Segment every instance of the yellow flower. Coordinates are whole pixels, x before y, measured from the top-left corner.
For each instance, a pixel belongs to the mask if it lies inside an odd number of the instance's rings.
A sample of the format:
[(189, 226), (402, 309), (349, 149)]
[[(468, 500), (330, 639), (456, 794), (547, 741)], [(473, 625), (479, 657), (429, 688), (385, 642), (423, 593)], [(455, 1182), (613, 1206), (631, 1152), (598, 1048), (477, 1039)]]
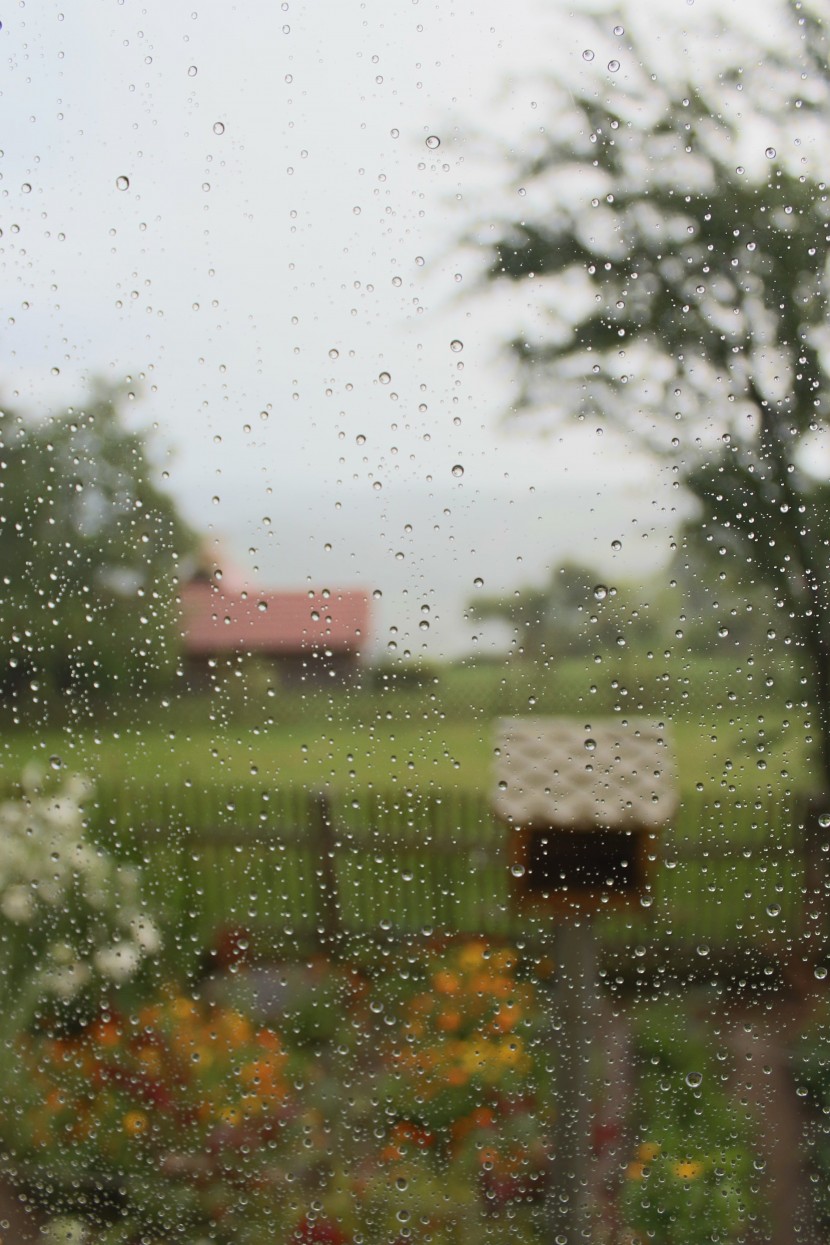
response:
[(691, 1180), (695, 1179), (701, 1175), (704, 1169), (701, 1162), (687, 1160), (678, 1162), (673, 1165), (674, 1174), (679, 1178), (685, 1180)]
[(457, 961), (460, 968), (466, 972), (472, 972), (480, 968), (485, 958), (485, 949), (482, 943), (478, 942), (474, 942), (466, 945), (459, 950), (457, 957)]
[(640, 1181), (644, 1178), (645, 1172), (645, 1165), (641, 1162), (630, 1162), (626, 1169), (626, 1179)]
[(652, 1142), (644, 1142), (638, 1147), (637, 1154), (638, 1159), (644, 1163), (652, 1162), (658, 1157), (661, 1148), (659, 1144)]
[(219, 1118), (225, 1123), (235, 1127), (241, 1123), (242, 1117), (242, 1113), (238, 1107), (228, 1106), (222, 1109), (219, 1114)]
[(145, 1135), (148, 1129), (149, 1123), (147, 1116), (143, 1112), (135, 1111), (130, 1111), (123, 1116), (122, 1125), (124, 1131), (130, 1138), (137, 1138)]

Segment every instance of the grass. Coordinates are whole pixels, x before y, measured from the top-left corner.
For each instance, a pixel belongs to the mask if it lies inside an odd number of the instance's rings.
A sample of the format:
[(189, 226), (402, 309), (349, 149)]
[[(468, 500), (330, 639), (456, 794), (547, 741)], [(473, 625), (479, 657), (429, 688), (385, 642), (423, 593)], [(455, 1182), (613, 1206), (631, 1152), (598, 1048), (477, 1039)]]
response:
[(810, 712), (791, 701), (792, 677), (711, 661), (686, 662), (667, 684), (665, 671), (656, 666), (645, 675), (632, 667), (627, 685), (615, 676), (599, 684), (591, 662), (572, 660), (551, 671), (530, 664), (462, 666), (440, 669), (421, 685), (385, 683), (359, 688), (282, 690), (261, 677), (227, 682), (212, 695), (163, 697), (121, 707), (114, 712), (58, 721), (54, 712), (44, 712), (37, 727), (18, 725), (4, 731), (0, 752), (6, 782), (13, 782), (30, 762), (151, 787), (183, 779), (205, 789), (229, 786), (322, 788), (336, 792), (402, 786), (480, 791), (489, 785), (495, 741), (494, 719), (502, 715), (566, 713), (588, 722), (599, 716), (641, 714), (667, 721), (673, 738), (681, 792), (739, 793), (746, 799), (820, 786), (812, 762), (814, 739)]

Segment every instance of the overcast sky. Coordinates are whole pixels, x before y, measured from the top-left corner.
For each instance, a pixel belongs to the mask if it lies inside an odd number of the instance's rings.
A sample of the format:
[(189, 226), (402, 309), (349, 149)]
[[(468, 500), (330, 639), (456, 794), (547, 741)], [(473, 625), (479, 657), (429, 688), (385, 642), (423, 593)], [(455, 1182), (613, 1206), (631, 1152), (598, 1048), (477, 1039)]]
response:
[[(5, 319), (0, 390), (5, 401), (36, 412), (79, 399), (90, 375), (135, 380), (135, 422), (156, 429), (153, 455), (192, 522), (216, 541), (216, 557), (271, 586), (379, 588), (376, 645), (439, 655), (469, 650), (479, 629), (463, 618), (463, 603), (477, 591), (501, 592), (539, 579), (563, 557), (576, 555), (618, 579), (665, 565), (678, 523), (668, 479), (638, 458), (635, 449), (583, 427), (542, 439), (503, 423), (514, 381), (498, 346), (523, 319), (525, 293), (497, 307), (472, 298), (482, 256), (455, 244), (466, 228), (521, 202), (504, 164), (481, 154), (490, 137), (518, 146), (544, 122), (542, 78), (551, 71), (588, 74), (583, 23), (565, 4), (499, 0), (249, 0), (245, 3), (156, 0), (41, 0), (8, 9), (0, 36), (4, 60), (3, 249)], [(712, 4), (639, 0), (635, 17), (664, 58), (705, 55)], [(779, 8), (772, 0), (723, 0), (724, 16), (774, 39)], [(618, 58), (625, 77), (628, 42), (609, 18), (593, 59)], [(418, 630), (427, 604), (431, 630)]]

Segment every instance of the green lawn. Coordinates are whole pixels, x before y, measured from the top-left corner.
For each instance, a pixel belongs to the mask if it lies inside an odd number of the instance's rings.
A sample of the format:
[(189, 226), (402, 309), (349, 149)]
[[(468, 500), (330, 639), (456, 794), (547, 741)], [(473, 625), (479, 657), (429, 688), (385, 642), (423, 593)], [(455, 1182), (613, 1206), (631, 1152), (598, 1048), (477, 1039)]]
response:
[(681, 790), (692, 793), (701, 785), (712, 796), (733, 787), (746, 798), (821, 786), (810, 765), (814, 742), (810, 711), (792, 705), (793, 675), (719, 659), (657, 664), (642, 657), (599, 678), (593, 662), (574, 659), (548, 671), (535, 665), (463, 665), (431, 671), (421, 685), (388, 686), (381, 679), (362, 689), (286, 691), (258, 678), (227, 683), (213, 695), (160, 697), (55, 725), (55, 712), (38, 727), (7, 726), (0, 741), (3, 775), (8, 786), (32, 760), (115, 782), (123, 777), (146, 788), (185, 780), (206, 789), (237, 784), (273, 788), (301, 786), (338, 792), (404, 786), (480, 791), (489, 785), (495, 738), (495, 718), (517, 714), (569, 714), (587, 724), (601, 716), (642, 715), (667, 722), (674, 740)]

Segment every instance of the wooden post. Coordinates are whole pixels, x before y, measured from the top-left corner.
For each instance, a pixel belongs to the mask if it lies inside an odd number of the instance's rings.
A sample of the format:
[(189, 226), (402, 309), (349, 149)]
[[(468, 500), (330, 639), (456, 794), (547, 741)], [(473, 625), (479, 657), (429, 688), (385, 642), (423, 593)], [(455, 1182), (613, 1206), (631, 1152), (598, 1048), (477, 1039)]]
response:
[(335, 865), (335, 842), (330, 805), (327, 796), (322, 793), (315, 793), (310, 798), (310, 823), (314, 856), (313, 874), (315, 891), (315, 905), (317, 920), (316, 932), (321, 949), (333, 956), (340, 947), (343, 932)]
[(830, 876), (827, 871), (830, 864), (830, 796), (824, 795), (810, 801), (805, 811), (802, 825), (804, 864), (805, 871), (802, 928), (802, 938), (811, 942), (803, 947), (813, 964), (824, 955), (830, 934)]
[(591, 919), (583, 917), (558, 926), (555, 945), (557, 980), (555, 991), (551, 1051), (557, 1086), (552, 1179), (546, 1202), (546, 1245), (585, 1245), (592, 1240), (593, 1199), (591, 1185), (594, 1090), (591, 1074), (591, 1036), (600, 1022), (597, 1004), (597, 955), (595, 931)]

